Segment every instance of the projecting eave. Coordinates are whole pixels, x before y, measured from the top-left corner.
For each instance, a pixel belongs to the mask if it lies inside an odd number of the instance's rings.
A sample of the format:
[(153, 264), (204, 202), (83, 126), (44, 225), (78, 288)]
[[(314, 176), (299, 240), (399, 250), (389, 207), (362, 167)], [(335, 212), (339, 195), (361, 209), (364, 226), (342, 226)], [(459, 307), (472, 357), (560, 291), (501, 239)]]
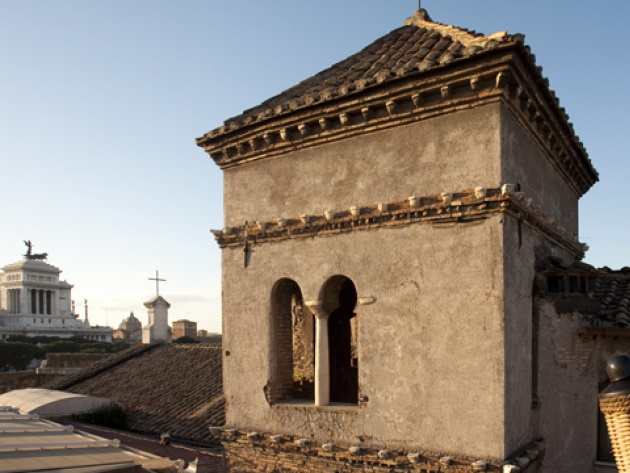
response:
[[(196, 140), (220, 167), (224, 169), (361, 134), (422, 120), (463, 109), (499, 102), (504, 102), (530, 134), (577, 195), (581, 196), (598, 180), (598, 176), (571, 124), (568, 116), (544, 77), (522, 35), (510, 35), (504, 32), (485, 36), (427, 20), (423, 17), (411, 17), (403, 27), (393, 31), (358, 53), (237, 117), (227, 120), (223, 126)], [(368, 72), (358, 73), (365, 63), (369, 68)]]
[(564, 178), (577, 196), (582, 196), (598, 180), (598, 176), (583, 146), (553, 92), (548, 89), (539, 69), (531, 61), (527, 48), (515, 41), (498, 46), (485, 54), (434, 67), (431, 71), (413, 74), (384, 82), (377, 87), (353, 92), (321, 105), (317, 104), (224, 133), (217, 136), (200, 138), (199, 142), (221, 168), (225, 169), (315, 146), (423, 120), (449, 113), (493, 103), (504, 103), (543, 151), (547, 158)]

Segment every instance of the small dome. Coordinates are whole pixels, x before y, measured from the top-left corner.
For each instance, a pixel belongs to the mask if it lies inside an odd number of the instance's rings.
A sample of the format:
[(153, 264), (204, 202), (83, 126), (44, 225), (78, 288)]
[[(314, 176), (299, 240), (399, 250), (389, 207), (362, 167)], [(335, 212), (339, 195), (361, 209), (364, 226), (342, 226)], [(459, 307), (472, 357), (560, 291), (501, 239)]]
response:
[(120, 330), (135, 331), (142, 329), (142, 324), (139, 319), (137, 319), (132, 311), (129, 316), (129, 317), (122, 321), (119, 327)]

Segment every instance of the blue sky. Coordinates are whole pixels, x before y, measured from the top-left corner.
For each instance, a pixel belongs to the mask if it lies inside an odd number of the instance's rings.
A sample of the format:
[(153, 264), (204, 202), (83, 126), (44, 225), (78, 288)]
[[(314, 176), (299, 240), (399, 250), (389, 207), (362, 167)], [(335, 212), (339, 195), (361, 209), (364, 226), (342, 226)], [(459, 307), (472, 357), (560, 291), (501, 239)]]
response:
[[(220, 253), (208, 230), (222, 227), (222, 173), (193, 140), (229, 118), (350, 55), (398, 26), (418, 7), (416, 0), (271, 0), (263, 2), (248, 0), (0, 0), (0, 157), (2, 190), (0, 236), (0, 265), (18, 261), (25, 250), (22, 240), (33, 240), (35, 252), (49, 252), (49, 262), (61, 268), (74, 287), (73, 296), (79, 307), (88, 298), (93, 323), (116, 325), (132, 310), (146, 323), (146, 313), (141, 303), (154, 296), (155, 286), (149, 280), (157, 268), (166, 280), (160, 291), (172, 304), (170, 317), (195, 319), (201, 328), (220, 331)], [(625, 195), (630, 173), (627, 145), (630, 103), (628, 58), (630, 3), (625, 1), (545, 0), (514, 1), (496, 0), (422, 0), (434, 20), (489, 33), (502, 30), (523, 33), (567, 111), (600, 174), (600, 182), (581, 200), (580, 237), (592, 247), (585, 260), (597, 266), (630, 266), (630, 211)]]

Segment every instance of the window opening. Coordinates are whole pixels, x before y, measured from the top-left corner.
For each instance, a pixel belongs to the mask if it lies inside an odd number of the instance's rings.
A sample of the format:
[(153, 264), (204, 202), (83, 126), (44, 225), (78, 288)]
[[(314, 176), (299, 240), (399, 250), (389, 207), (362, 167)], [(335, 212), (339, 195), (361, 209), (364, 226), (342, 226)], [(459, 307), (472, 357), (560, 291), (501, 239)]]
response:
[(564, 293), (564, 276), (548, 276), (548, 292), (551, 294), (559, 294)]
[(301, 291), (297, 283), (289, 279), (282, 279), (275, 284), (273, 292), (273, 323), (274, 363), (268, 400), (272, 403), (292, 399), (301, 399), (314, 400), (314, 376), (315, 372), (314, 363), (314, 317), (304, 305)]
[[(358, 403), (358, 362), (357, 339), (357, 320), (355, 310), (357, 299), (356, 288), (350, 279), (341, 276), (330, 281), (332, 291), (337, 293), (337, 307), (332, 311), (328, 321), (330, 376), (330, 402), (353, 403)], [(329, 294), (329, 300), (333, 294)]]

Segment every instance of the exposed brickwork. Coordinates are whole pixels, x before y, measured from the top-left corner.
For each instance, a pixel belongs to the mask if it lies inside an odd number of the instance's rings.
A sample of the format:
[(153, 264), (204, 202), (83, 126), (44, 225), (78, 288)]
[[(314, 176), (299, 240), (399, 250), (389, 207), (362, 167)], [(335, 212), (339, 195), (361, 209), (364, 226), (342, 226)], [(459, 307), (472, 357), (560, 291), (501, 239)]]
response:
[(314, 317), (309, 311), (304, 309), (302, 301), (300, 304), (293, 307), (293, 371), (294, 381), (298, 383), (302, 386), (309, 386), (313, 384), (314, 380), (314, 335)]
[(293, 350), (292, 327), (292, 300), (296, 297), (301, 297), (298, 286), (294, 281), (288, 280), (280, 281), (274, 292), (274, 311), (273, 328), (275, 352), (275, 367), (272, 380), (270, 380), (270, 395), (267, 401), (274, 402), (292, 398), (293, 386)]
[(594, 341), (589, 338), (576, 338), (572, 339), (570, 345), (561, 346), (557, 347), (557, 358), (560, 365), (566, 368), (570, 368), (575, 370), (582, 371), (586, 369), (590, 358), (594, 348)]
[(419, 453), (382, 449), (371, 447), (357, 450), (346, 445), (322, 444), (306, 439), (296, 439), (285, 436), (262, 435), (257, 433), (248, 433), (226, 430), (222, 436), (222, 443), (225, 449), (226, 467), (231, 473), (292, 472), (327, 473), (333, 472), (356, 473), (390, 473), (394, 472), (425, 473), (433, 472), (464, 473), (485, 471), (492, 472), (502, 472), (504, 465), (514, 465), (511, 471), (534, 473), (539, 471), (545, 451), (543, 443), (537, 442), (528, 446), (506, 461), (451, 457), (433, 453)]

